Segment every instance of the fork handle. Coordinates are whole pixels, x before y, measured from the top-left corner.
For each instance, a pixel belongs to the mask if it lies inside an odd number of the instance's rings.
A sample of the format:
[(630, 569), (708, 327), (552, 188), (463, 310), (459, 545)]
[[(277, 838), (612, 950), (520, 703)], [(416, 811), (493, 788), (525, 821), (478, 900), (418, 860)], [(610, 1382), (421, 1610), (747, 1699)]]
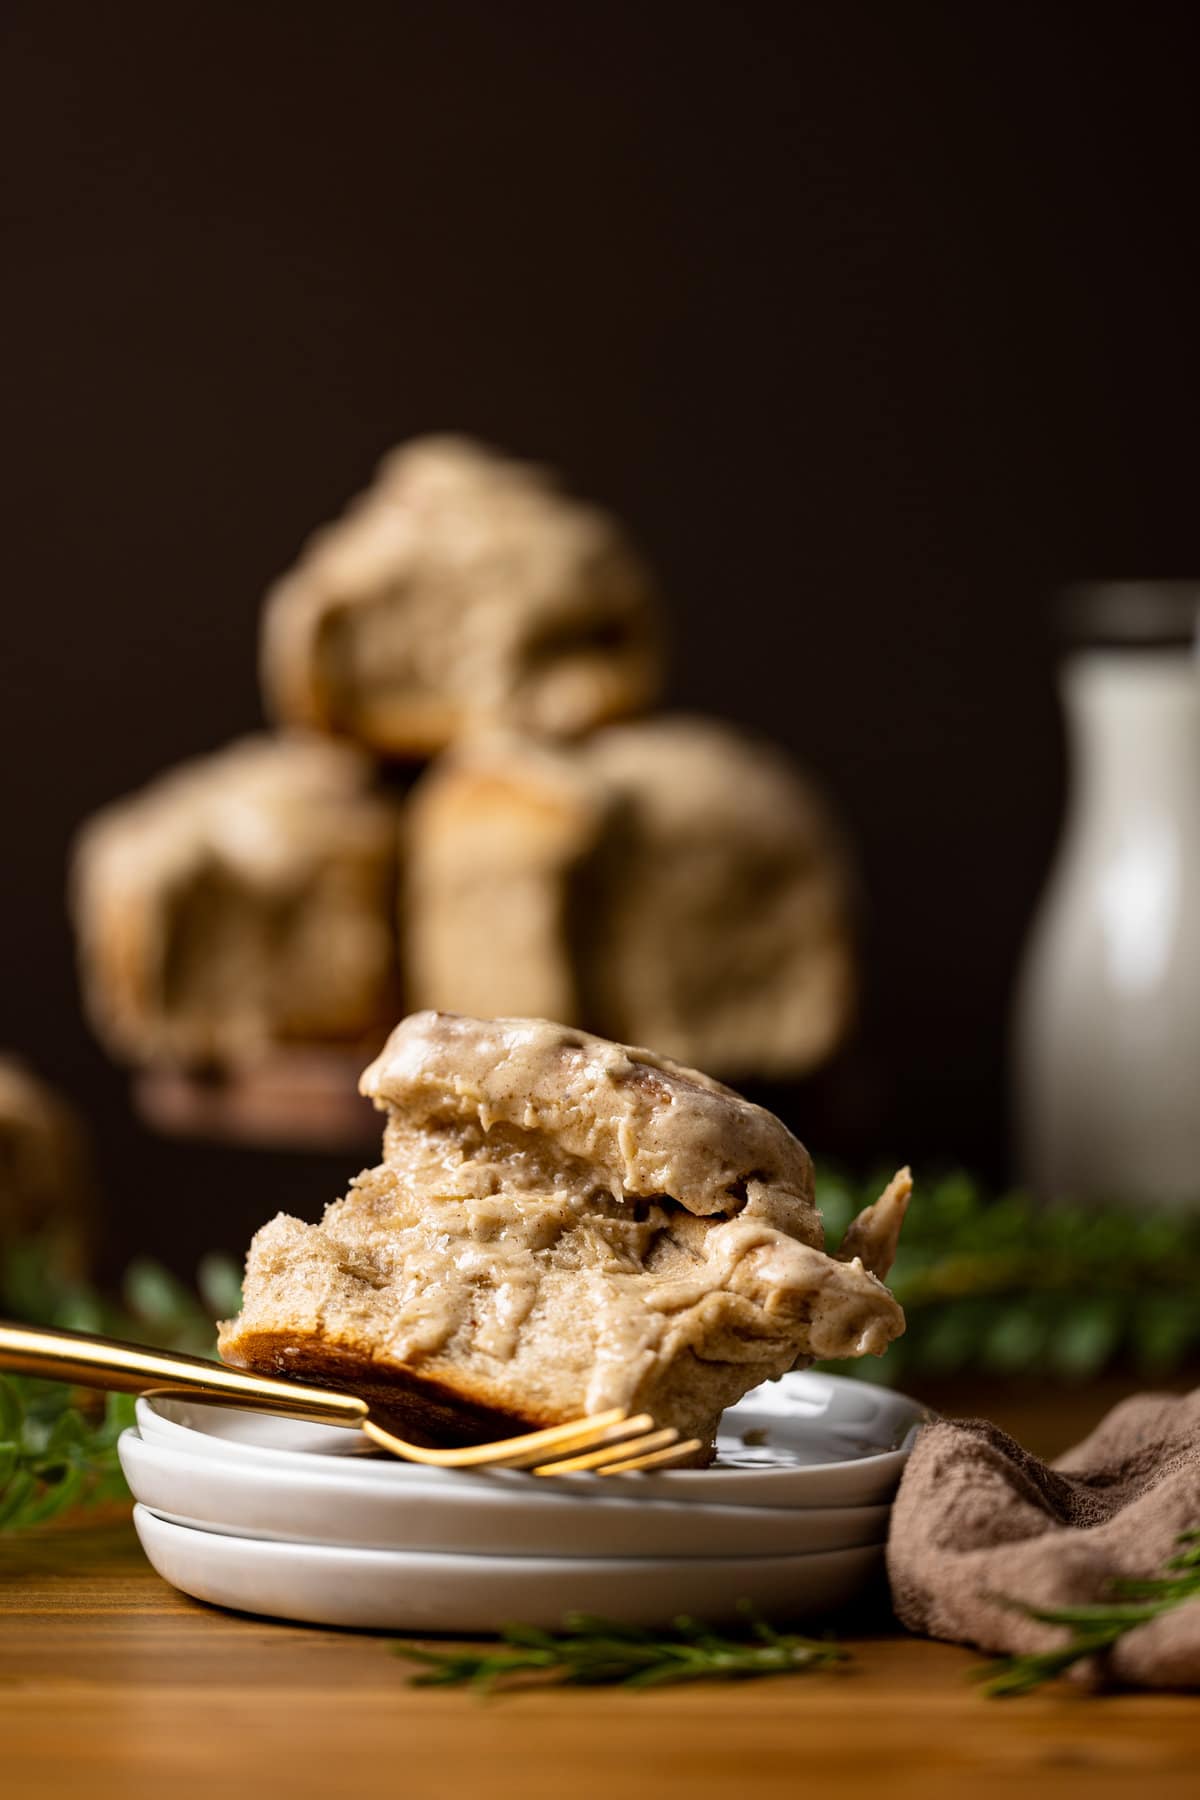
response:
[(96, 1335), (27, 1327), (0, 1320), (0, 1370), (119, 1392), (171, 1394), (199, 1393), (211, 1402), (355, 1427), (367, 1414), (366, 1402), (356, 1396), (239, 1370), (209, 1359), (125, 1343)]

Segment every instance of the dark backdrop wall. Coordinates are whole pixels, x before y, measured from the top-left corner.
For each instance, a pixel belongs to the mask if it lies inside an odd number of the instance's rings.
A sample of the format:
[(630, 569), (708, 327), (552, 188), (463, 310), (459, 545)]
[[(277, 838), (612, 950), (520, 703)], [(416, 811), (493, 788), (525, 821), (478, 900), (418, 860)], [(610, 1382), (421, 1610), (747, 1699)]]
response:
[(8, 0), (0, 104), (6, 196), (7, 510), (0, 757), (4, 794), (4, 984), (0, 1035), (73, 1091), (92, 1115), (119, 1224), (111, 1254), (140, 1239), (184, 1259), (207, 1242), (239, 1242), (271, 1205), (316, 1206), (346, 1169), (153, 1144), (130, 1123), (124, 1087), (81, 1025), (62, 901), (63, 854), (75, 823), (94, 806), (256, 722), (255, 625), (261, 590), (398, 437), (457, 427), (553, 462), (628, 517), (657, 562), (675, 609), (674, 700), (750, 723), (786, 742), (821, 774), (856, 830), (868, 897), (868, 993), (850, 1116), (801, 1106), (802, 1135), (866, 1162), (885, 1151), (1006, 1171), (1004, 1033), (1015, 955), (1053, 840), (1063, 783), (1045, 605), (1061, 578), (1198, 569), (1197, 12), (1191, 5), (564, 5), (482, 1), (144, 5)]

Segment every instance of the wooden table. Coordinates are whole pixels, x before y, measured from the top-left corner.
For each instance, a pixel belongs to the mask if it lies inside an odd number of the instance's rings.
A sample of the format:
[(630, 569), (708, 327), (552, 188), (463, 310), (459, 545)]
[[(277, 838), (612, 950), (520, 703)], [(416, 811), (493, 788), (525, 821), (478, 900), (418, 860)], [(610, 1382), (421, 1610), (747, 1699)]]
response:
[[(527, 1692), (485, 1700), (461, 1692), (419, 1690), (379, 1637), (250, 1620), (188, 1601), (164, 1585), (145, 1564), (128, 1521), (120, 1514), (0, 1541), (0, 1795), (6, 1800), (72, 1795), (80, 1800), (223, 1800), (243, 1794), (433, 1800), (459, 1795), (514, 1800), (591, 1800), (591, 1796), (797, 1796), (982, 1796), (1025, 1791), (1059, 1796), (1131, 1794), (1139, 1782), (1148, 1800), (1200, 1795), (1200, 1697), (1140, 1694), (1091, 1697), (1061, 1685), (1020, 1700), (988, 1701), (967, 1680), (976, 1655), (888, 1631), (843, 1639), (855, 1656), (850, 1671), (636, 1694), (600, 1690)], [(1047, 1449), (1054, 1409), (1030, 1399), (1013, 1403), (1006, 1424), (1025, 1422), (1027, 1440)], [(1058, 1407), (1058, 1443), (1087, 1427), (1109, 1396), (1097, 1393), (1075, 1404), (1069, 1427)]]

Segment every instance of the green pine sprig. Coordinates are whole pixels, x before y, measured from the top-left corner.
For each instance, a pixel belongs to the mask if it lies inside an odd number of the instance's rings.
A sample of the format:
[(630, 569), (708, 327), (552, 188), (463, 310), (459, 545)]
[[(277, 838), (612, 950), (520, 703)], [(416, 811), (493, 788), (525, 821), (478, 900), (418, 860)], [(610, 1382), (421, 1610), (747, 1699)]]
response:
[(0, 1530), (13, 1530), (44, 1523), (74, 1508), (122, 1498), (127, 1492), (117, 1456), (117, 1439), (134, 1418), (132, 1396), (108, 1395), (97, 1416), (89, 1417), (71, 1403), (71, 1392), (61, 1384), (4, 1377), (0, 1382)]
[[(827, 1365), (838, 1372), (895, 1385), (915, 1376), (991, 1375), (1006, 1377), (1030, 1373), (1065, 1381), (1083, 1381), (1119, 1361), (1154, 1381), (1200, 1357), (1200, 1310), (1194, 1300), (1200, 1281), (1200, 1210), (1153, 1213), (1121, 1205), (1045, 1207), (1019, 1191), (993, 1198), (962, 1172), (919, 1179), (888, 1284), (905, 1310), (908, 1329), (883, 1358)], [(817, 1192), (829, 1243), (836, 1244), (855, 1213), (879, 1193), (882, 1183), (855, 1184), (826, 1171), (818, 1175)]]
[(1064, 1627), (1070, 1634), (1064, 1644), (1044, 1651), (1016, 1654), (990, 1662), (975, 1673), (991, 1697), (1009, 1697), (1029, 1692), (1093, 1658), (1104, 1656), (1126, 1633), (1200, 1595), (1200, 1530), (1187, 1532), (1178, 1539), (1181, 1549), (1165, 1563), (1162, 1575), (1147, 1580), (1115, 1579), (1109, 1586), (1109, 1597), (1097, 1603), (1057, 1608), (1041, 1608), (1006, 1599), (1004, 1603), (1039, 1623)]
[(484, 1692), (535, 1682), (571, 1686), (618, 1686), (636, 1690), (694, 1681), (738, 1680), (835, 1667), (848, 1661), (848, 1653), (833, 1642), (779, 1633), (748, 1608), (742, 1608), (747, 1620), (745, 1637), (729, 1637), (690, 1617), (680, 1616), (664, 1629), (651, 1631), (586, 1614), (569, 1615), (558, 1633), (512, 1623), (502, 1631), (500, 1644), (480, 1649), (440, 1651), (402, 1643), (392, 1647), (398, 1656), (426, 1666), (412, 1681), (419, 1686), (465, 1686)]
[[(0, 1375), (0, 1532), (46, 1523), (77, 1508), (128, 1496), (116, 1449), (119, 1434), (135, 1420), (132, 1396), (78, 1392), (66, 1384), (25, 1377)], [(206, 1257), (198, 1273), (199, 1297), (154, 1261), (139, 1258), (126, 1270), (120, 1301), (112, 1301), (81, 1281), (65, 1277), (56, 1266), (51, 1248), (36, 1240), (6, 1249), (0, 1265), (0, 1314), (36, 1325), (90, 1332), (202, 1354), (215, 1353), (213, 1318), (236, 1312), (240, 1303), (240, 1279), (235, 1265), (225, 1257)]]

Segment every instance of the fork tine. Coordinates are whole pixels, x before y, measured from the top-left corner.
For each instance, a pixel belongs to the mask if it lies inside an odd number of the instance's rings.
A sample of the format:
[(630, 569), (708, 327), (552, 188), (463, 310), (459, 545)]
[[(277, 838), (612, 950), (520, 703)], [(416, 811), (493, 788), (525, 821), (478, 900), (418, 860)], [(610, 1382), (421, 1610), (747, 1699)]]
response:
[[(615, 1408), (605, 1412), (512, 1438), (481, 1444), (442, 1449), (412, 1444), (392, 1433), (369, 1416), (361, 1421), (361, 1429), (374, 1443), (400, 1458), (428, 1466), (447, 1468), (467, 1468), (500, 1465), (559, 1448), (576, 1450), (581, 1444), (595, 1443), (628, 1420), (627, 1408)], [(644, 1414), (635, 1423), (637, 1429), (644, 1429), (646, 1420)]]
[[(626, 1473), (644, 1469), (668, 1467), (695, 1453), (703, 1447), (700, 1440), (689, 1439), (644, 1455), (634, 1455), (625, 1460), (615, 1461), (604, 1466), (599, 1472), (605, 1476)], [(638, 1449), (636, 1444), (625, 1448)]]
[(493, 1467), (531, 1468), (539, 1477), (579, 1472), (620, 1473), (673, 1463), (702, 1447), (697, 1439), (680, 1443), (676, 1428), (656, 1429), (651, 1414), (629, 1416), (625, 1408), (617, 1408), (513, 1438), (481, 1444), (442, 1449), (411, 1444), (390, 1432), (369, 1416), (361, 1421), (361, 1429), (373, 1443), (404, 1459), (428, 1466), (463, 1469)]
[(679, 1434), (675, 1428), (668, 1427), (623, 1444), (608, 1444), (579, 1455), (572, 1455), (536, 1466), (533, 1471), (538, 1476), (558, 1475), (600, 1469), (614, 1461), (626, 1459), (672, 1446), (678, 1442)]
[[(584, 1421), (578, 1422), (578, 1429), (572, 1436), (562, 1438), (548, 1449), (555, 1458), (589, 1450), (620, 1450), (622, 1454), (633, 1454), (646, 1433), (655, 1431), (655, 1421), (650, 1414), (643, 1413), (619, 1421), (600, 1430)], [(527, 1447), (511, 1455), (497, 1458), (487, 1466), (528, 1469), (542, 1462), (549, 1454), (544, 1444), (531, 1449)]]

